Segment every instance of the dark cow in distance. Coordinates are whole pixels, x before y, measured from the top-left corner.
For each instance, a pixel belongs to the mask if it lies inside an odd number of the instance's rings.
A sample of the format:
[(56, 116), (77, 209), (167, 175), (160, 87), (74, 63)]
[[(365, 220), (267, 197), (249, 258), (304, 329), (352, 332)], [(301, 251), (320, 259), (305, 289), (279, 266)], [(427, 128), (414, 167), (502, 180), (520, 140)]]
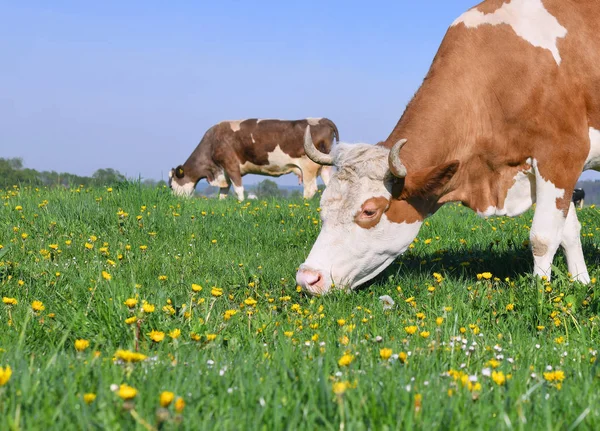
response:
[(460, 202), (483, 216), (517, 216), (536, 204), (530, 232), (534, 275), (550, 279), (554, 255), (559, 247), (563, 247), (569, 272), (575, 281), (590, 283), (580, 238), (581, 227), (571, 197), (581, 172), (588, 169), (600, 170), (600, 10), (599, 0), (487, 0), (461, 15), (449, 28), (421, 86), (387, 139), (377, 146), (337, 144), (329, 154), (318, 154), (308, 133), (306, 137), (307, 153), (320, 162), (338, 166), (321, 198), (322, 229), (309, 255), (297, 273), (297, 283), (313, 294), (327, 293), (332, 287), (353, 288), (376, 276), (410, 246), (426, 218), (447, 202)]
[(184, 164), (172, 169), (169, 174), (169, 185), (176, 195), (191, 196), (198, 182), (205, 177), (211, 186), (220, 187), (220, 199), (225, 198), (232, 183), (237, 197), (240, 201), (244, 200), (244, 191), (241, 177), (246, 174), (256, 174), (272, 176), (279, 176), (289, 173), (295, 173), (304, 185), (304, 198), (311, 199), (317, 191), (317, 176), (320, 175), (326, 185), (329, 181), (331, 167), (319, 165), (307, 157), (304, 150), (304, 131), (310, 125), (313, 140), (321, 152), (329, 154), (334, 140), (339, 141), (338, 129), (332, 121), (326, 118), (309, 118), (300, 120), (251, 119), (235, 121), (224, 121), (210, 128)]
[(573, 190), (572, 200), (575, 206), (579, 208), (583, 208), (585, 196), (585, 192), (583, 188), (578, 188)]

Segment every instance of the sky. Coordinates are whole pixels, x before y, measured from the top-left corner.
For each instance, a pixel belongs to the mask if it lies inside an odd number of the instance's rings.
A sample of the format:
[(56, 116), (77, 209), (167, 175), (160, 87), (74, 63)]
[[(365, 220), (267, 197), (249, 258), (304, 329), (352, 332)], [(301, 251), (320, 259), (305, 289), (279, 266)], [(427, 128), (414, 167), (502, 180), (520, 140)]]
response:
[[(477, 0), (429, 1), (256, 1), (112, 1), (91, 2), (54, 0), (17, 2), (0, 0), (0, 133), (0, 158), (22, 157), (26, 167), (90, 176), (96, 169), (113, 167), (131, 178), (167, 179), (169, 169), (184, 162), (209, 127), (223, 120), (251, 118), (296, 119), (310, 117), (328, 117), (338, 125), (342, 141), (375, 143), (388, 137), (423, 78), (449, 25)], [(281, 177), (280, 184), (298, 184), (295, 175)], [(244, 177), (245, 184), (255, 183), (266, 177)], [(585, 176), (600, 179), (599, 174)]]

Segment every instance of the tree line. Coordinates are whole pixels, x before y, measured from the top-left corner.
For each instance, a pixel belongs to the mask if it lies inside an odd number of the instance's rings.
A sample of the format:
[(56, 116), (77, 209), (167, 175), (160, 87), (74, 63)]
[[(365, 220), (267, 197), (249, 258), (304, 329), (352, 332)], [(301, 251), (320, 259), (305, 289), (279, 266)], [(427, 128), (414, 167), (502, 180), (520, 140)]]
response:
[(5, 188), (20, 184), (24, 185), (56, 187), (59, 186), (64, 187), (84, 185), (85, 186), (104, 186), (128, 181), (126, 177), (118, 171), (111, 168), (101, 169), (96, 170), (91, 177), (85, 176), (81, 176), (69, 173), (52, 171), (38, 171), (34, 169), (25, 168), (21, 158), (0, 158), (0, 188)]

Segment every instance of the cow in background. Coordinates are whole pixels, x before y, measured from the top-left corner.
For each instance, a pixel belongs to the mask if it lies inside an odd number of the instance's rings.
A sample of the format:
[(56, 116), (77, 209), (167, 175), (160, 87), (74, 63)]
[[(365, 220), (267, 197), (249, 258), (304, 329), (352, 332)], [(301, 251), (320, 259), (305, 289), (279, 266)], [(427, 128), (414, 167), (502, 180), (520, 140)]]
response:
[(169, 174), (169, 186), (176, 195), (191, 196), (200, 180), (206, 178), (209, 184), (220, 188), (220, 199), (227, 197), (231, 183), (239, 201), (244, 201), (244, 190), (241, 177), (247, 174), (256, 174), (272, 176), (279, 176), (289, 173), (295, 173), (304, 187), (304, 198), (311, 199), (317, 191), (317, 176), (320, 175), (324, 183), (328, 184), (332, 167), (316, 164), (304, 154), (304, 130), (310, 125), (313, 140), (321, 152), (329, 153), (333, 144), (333, 140), (339, 141), (339, 133), (335, 124), (327, 118), (308, 118), (301, 120), (271, 120), (251, 119), (235, 121), (224, 121), (210, 128), (184, 164), (172, 169)]
[(585, 192), (582, 188), (578, 188), (573, 190), (572, 200), (575, 206), (579, 208), (583, 208), (585, 196)]

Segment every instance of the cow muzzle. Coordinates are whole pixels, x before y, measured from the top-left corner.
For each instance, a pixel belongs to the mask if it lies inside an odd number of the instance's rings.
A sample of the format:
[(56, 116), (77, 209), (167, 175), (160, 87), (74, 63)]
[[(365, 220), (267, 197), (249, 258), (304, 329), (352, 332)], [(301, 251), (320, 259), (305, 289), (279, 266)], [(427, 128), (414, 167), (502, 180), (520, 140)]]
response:
[(321, 295), (327, 293), (329, 289), (327, 277), (324, 276), (320, 271), (313, 269), (308, 266), (303, 264), (300, 267), (296, 275), (296, 280), (297, 284), (310, 294), (317, 295)]

